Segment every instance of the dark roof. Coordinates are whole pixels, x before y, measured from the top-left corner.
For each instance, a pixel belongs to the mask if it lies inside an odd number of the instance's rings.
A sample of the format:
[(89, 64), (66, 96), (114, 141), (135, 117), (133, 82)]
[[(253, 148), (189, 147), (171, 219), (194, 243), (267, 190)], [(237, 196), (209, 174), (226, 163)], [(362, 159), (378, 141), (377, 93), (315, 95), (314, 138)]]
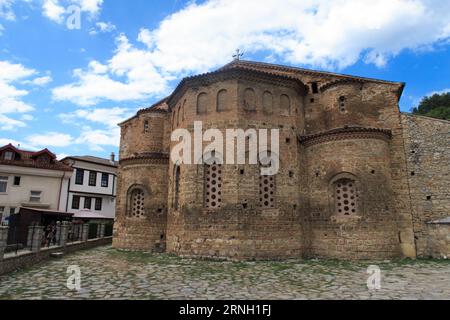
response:
[(103, 165), (111, 167), (118, 167), (119, 162), (117, 161), (112, 162), (111, 160), (92, 156), (70, 156), (65, 158), (61, 161), (66, 162), (66, 160), (71, 159), (79, 161), (82, 161), (95, 164)]
[[(73, 171), (70, 167), (61, 162), (56, 159), (56, 155), (47, 149), (45, 149), (38, 151), (34, 151), (22, 150), (17, 148), (11, 144), (9, 144), (0, 148), (0, 153), (9, 150), (15, 153), (15, 156), (13, 160), (6, 160), (2, 157), (0, 157), (0, 164), (5, 165), (17, 166), (24, 167), (29, 167), (43, 169), (65, 171)], [(45, 154), (49, 156), (49, 162), (40, 161), (39, 157)]]
[(67, 217), (71, 217), (75, 214), (66, 212), (58, 211), (54, 210), (40, 209), (25, 207), (20, 207), (19, 213), (21, 214), (26, 213), (38, 214), (54, 216)]

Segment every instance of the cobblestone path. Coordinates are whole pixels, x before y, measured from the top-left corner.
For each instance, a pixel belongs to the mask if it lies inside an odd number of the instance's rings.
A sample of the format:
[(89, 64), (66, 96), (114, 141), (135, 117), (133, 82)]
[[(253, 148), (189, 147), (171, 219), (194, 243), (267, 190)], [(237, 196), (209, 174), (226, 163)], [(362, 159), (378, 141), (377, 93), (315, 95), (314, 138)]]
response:
[[(450, 299), (450, 261), (384, 261), (380, 263), (323, 261), (316, 260), (277, 262), (243, 262), (239, 263), (184, 259), (168, 255), (156, 255), (141, 253), (120, 252), (108, 247), (103, 247), (68, 255), (60, 260), (52, 260), (27, 269), (0, 277), (0, 299), (203, 299), (381, 299)], [(377, 265), (381, 270), (381, 289), (376, 291), (367, 289), (367, 269), (369, 265)], [(81, 270), (81, 288), (79, 292), (69, 290), (66, 285), (68, 277), (67, 268), (77, 264)]]

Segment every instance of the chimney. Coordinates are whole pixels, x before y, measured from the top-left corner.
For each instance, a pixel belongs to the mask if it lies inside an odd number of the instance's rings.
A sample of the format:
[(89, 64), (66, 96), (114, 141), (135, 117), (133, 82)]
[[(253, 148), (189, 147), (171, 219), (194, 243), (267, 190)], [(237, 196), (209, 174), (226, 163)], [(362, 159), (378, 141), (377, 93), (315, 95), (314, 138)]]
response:
[(115, 154), (113, 151), (110, 156), (110, 160), (111, 162), (115, 162)]

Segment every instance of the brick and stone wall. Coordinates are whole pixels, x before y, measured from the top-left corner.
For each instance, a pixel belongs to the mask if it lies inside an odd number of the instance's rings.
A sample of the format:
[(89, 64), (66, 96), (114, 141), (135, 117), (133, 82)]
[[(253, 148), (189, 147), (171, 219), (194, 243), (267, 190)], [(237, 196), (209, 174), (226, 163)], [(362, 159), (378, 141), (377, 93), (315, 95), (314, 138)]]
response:
[(414, 228), (414, 232), (418, 255), (423, 257), (430, 254), (429, 244), (434, 242), (433, 237), (441, 238), (448, 227), (435, 227), (426, 223), (450, 217), (450, 121), (440, 120), (407, 114), (402, 114), (402, 122), (404, 129), (403, 133), (407, 163), (408, 186), (410, 191)]

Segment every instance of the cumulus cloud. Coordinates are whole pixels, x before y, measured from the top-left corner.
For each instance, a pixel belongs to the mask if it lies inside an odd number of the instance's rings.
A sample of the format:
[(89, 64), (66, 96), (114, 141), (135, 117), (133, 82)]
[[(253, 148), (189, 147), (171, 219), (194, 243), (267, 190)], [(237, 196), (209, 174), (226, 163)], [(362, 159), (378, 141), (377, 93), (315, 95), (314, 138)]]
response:
[(22, 121), (16, 120), (6, 116), (2, 114), (0, 114), (0, 129), (3, 131), (7, 131), (16, 130), (16, 129), (21, 127), (25, 127), (27, 125)]
[(73, 140), (72, 136), (68, 134), (61, 133), (55, 132), (47, 132), (49, 133), (31, 135), (26, 138), (27, 143), (34, 146), (43, 147), (66, 147), (72, 144)]
[(142, 28), (134, 44), (123, 34), (117, 38), (117, 49), (109, 60), (103, 63), (109, 70), (100, 74), (90, 67), (75, 72), (75, 82), (55, 89), (52, 94), (56, 100), (70, 100), (80, 105), (92, 105), (103, 100), (120, 101), (142, 99), (166, 93), (169, 81), (190, 74), (208, 71), (230, 61), (235, 48), (242, 48), (249, 57), (256, 54), (265, 56), (266, 60), (333, 70), (338, 70), (352, 65), (359, 61), (382, 67), (392, 58), (404, 50), (429, 50), (439, 44), (450, 40), (450, 22), (448, 17), (450, 2), (437, 0), (286, 0), (281, 4), (276, 0), (267, 0), (262, 3), (256, 0), (210, 0), (201, 3), (190, 2), (181, 10), (164, 18), (156, 29)]
[(42, 5), (43, 15), (53, 21), (57, 23), (63, 23), (66, 12), (70, 5), (74, 5), (78, 6), (82, 12), (87, 12), (91, 17), (96, 16), (100, 12), (103, 0), (48, 0), (44, 0)]
[(92, 60), (86, 70), (76, 69), (73, 75), (78, 80), (74, 83), (55, 88), (52, 92), (55, 101), (68, 100), (82, 106), (89, 106), (94, 105), (104, 100), (110, 100), (118, 102), (143, 99), (155, 94), (159, 94), (168, 90), (167, 83), (167, 76), (161, 74), (153, 64), (151, 53), (145, 50), (138, 49), (131, 45), (128, 40), (124, 35), (120, 35), (117, 39), (117, 47), (114, 57), (104, 64)]
[(44, 86), (48, 84), (53, 80), (51, 76), (44, 76), (42, 77), (38, 77), (34, 79), (31, 80), (27, 80), (23, 81), (23, 84), (29, 84), (37, 86)]

